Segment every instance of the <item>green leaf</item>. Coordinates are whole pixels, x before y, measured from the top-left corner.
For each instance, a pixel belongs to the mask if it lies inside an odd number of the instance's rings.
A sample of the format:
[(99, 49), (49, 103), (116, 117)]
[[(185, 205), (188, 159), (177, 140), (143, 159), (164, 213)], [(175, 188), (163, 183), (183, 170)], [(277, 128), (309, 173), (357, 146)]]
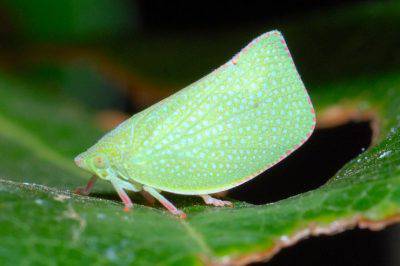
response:
[[(207, 263), (233, 263), (242, 264), (269, 258), (281, 249), (311, 235), (332, 234), (358, 226), (363, 228), (380, 229), (387, 225), (400, 220), (400, 116), (400, 74), (396, 73), (376, 78), (361, 79), (350, 82), (327, 86), (312, 93), (313, 100), (316, 104), (320, 122), (330, 122), (332, 108), (342, 116), (351, 113), (350, 117), (362, 117), (366, 114), (372, 114), (380, 124), (380, 136), (376, 139), (377, 144), (350, 162), (325, 185), (315, 190), (271, 204), (258, 206), (237, 202), (234, 208), (215, 208), (206, 206), (195, 199), (187, 197), (177, 202), (188, 215), (188, 220), (180, 220), (159, 207), (153, 208), (135, 204), (133, 212), (124, 213), (120, 201), (73, 195), (68, 191), (85, 182), (90, 177), (73, 166), (72, 159), (75, 154), (91, 145), (101, 134), (91, 124), (90, 114), (78, 105), (50, 92), (35, 90), (4, 75), (0, 76), (0, 178), (0, 265), (10, 265), (27, 263), (48, 264), (64, 264), (85, 263), (132, 265), (197, 265)], [(97, 192), (108, 192), (111, 186), (99, 185)]]
[(90, 147), (102, 133), (92, 125), (91, 119), (82, 107), (71, 101), (66, 100), (62, 95), (56, 95), (48, 91), (30, 87), (0, 73), (0, 148), (1, 152), (0, 169), (0, 175), (19, 182), (33, 182), (65, 189), (82, 184), (86, 179), (87, 174), (76, 168), (72, 158), (82, 151), (82, 147)]

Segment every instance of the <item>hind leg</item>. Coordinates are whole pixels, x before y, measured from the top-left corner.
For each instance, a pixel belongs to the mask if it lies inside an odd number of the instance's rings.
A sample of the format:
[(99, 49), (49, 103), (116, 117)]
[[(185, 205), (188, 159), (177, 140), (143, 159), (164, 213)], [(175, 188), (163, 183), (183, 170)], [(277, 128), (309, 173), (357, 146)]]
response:
[(140, 191), (141, 194), (145, 199), (148, 204), (152, 206), (154, 205), (156, 201), (154, 197), (150, 195), (147, 191), (141, 190), (143, 191)]
[(178, 209), (169, 201), (156, 190), (153, 188), (145, 186), (143, 186), (143, 190), (147, 191), (149, 194), (155, 198), (166, 208), (173, 214), (178, 216), (181, 218), (186, 218), (186, 214), (180, 210)]
[(220, 207), (227, 206), (228, 206), (232, 207), (233, 205), (230, 201), (226, 201), (217, 199), (212, 197), (209, 195), (200, 195), (200, 196), (204, 201), (206, 204)]

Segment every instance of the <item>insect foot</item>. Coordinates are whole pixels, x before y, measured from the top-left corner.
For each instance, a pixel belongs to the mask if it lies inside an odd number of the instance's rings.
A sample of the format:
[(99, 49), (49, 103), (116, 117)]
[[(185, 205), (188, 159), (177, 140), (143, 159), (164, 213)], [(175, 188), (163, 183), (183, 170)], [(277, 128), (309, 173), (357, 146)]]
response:
[(232, 202), (228, 201), (220, 200), (212, 197), (208, 195), (201, 195), (201, 196), (206, 204), (215, 206), (220, 207), (226, 206), (233, 207), (233, 206)]
[(186, 213), (182, 212), (184, 211), (179, 210), (175, 213), (172, 214), (179, 216), (178, 217), (182, 219), (186, 219), (187, 217)]
[(91, 190), (93, 187), (97, 179), (97, 176), (94, 175), (88, 182), (86, 186), (87, 187), (79, 187), (74, 190), (74, 193), (80, 195), (84, 196), (88, 196), (90, 194)]
[(74, 190), (74, 194), (85, 196), (87, 196), (91, 193), (84, 187), (79, 187)]
[(132, 207), (132, 205), (130, 206), (126, 206), (128, 205), (124, 206), (123, 210), (125, 211), (123, 212), (130, 212)]

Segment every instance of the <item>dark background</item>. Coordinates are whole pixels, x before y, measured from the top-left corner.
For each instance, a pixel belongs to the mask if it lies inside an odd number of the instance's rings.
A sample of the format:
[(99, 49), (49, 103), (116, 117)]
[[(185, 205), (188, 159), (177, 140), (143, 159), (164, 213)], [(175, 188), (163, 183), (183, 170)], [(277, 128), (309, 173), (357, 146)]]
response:
[[(0, 68), (32, 82), (45, 83), (54, 89), (84, 103), (100, 114), (109, 114), (100, 126), (105, 130), (132, 113), (140, 110), (205, 74), (225, 61), (253, 38), (261, 33), (275, 29), (281, 30), (285, 36), (304, 81), (310, 91), (316, 86), (356, 77), (389, 72), (398, 68), (400, 60), (400, 7), (395, 1), (291, 1), (287, 0), (281, 1), (160, 1), (62, 0), (58, 1), (44, 0), (33, 1), (23, 0), (0, 1)], [(230, 197), (257, 204), (272, 202), (316, 188), (323, 184), (347, 162), (359, 154), (371, 144), (371, 130), (368, 122), (349, 124), (330, 129), (318, 130), (307, 143), (286, 160), (250, 182), (230, 192)], [(309, 239), (278, 254), (268, 265), (400, 265), (399, 225), (380, 232), (355, 230), (334, 236)]]

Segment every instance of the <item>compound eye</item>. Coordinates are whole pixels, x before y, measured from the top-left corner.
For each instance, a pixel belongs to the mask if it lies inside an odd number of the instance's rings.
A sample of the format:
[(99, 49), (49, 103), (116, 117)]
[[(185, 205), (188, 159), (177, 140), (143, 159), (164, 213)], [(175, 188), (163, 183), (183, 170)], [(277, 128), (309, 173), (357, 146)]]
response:
[(94, 164), (96, 167), (102, 169), (100, 168), (104, 168), (106, 167), (106, 163), (104, 158), (100, 156), (95, 156), (93, 160), (94, 160)]

